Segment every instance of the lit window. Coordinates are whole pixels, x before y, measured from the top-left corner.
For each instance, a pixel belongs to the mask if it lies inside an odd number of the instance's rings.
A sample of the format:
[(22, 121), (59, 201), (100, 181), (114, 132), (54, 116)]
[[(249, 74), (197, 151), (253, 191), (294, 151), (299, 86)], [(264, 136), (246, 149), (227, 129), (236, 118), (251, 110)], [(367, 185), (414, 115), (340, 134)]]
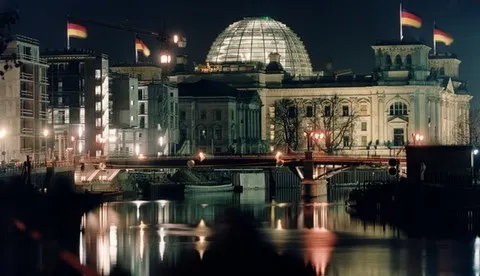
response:
[(131, 119), (129, 120), (133, 121), (134, 120), (134, 116), (131, 116)]
[(96, 69), (95, 72), (95, 77), (97, 80), (101, 79), (101, 71), (98, 69)]
[(134, 106), (132, 105), (134, 105), (134, 101), (132, 101), (134, 100), (130, 101), (130, 105)]
[(270, 131), (270, 139), (272, 142), (275, 138), (275, 131)]
[(101, 95), (101, 86), (96, 86), (95, 89), (95, 95)]
[(96, 118), (96, 127), (101, 127), (102, 126), (102, 122), (101, 118)]
[(396, 102), (391, 105), (390, 104), (389, 113), (391, 116), (395, 116), (408, 115), (407, 105), (404, 103), (400, 102)]
[(95, 110), (97, 111), (101, 111), (102, 109), (102, 107), (101, 102), (96, 102), (95, 106)]
[(274, 118), (275, 116), (275, 108), (276, 107), (273, 106), (269, 107), (269, 112), (270, 118)]

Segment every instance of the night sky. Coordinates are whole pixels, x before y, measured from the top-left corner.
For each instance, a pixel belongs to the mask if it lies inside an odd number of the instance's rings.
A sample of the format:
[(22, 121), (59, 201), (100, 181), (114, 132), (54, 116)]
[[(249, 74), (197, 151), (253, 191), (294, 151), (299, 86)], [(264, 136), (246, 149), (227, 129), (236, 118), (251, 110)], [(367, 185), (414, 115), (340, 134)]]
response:
[[(237, 1), (203, 0), (154, 1), (150, 0), (84, 0), (80, 1), (62, 0), (0, 0), (0, 9), (4, 9), (12, 5), (19, 5), (21, 20), (13, 29), (18, 33), (39, 39), (42, 48), (59, 49), (66, 48), (66, 21), (65, 17), (67, 13), (89, 19), (98, 19), (116, 23), (125, 23), (142, 29), (161, 30), (165, 23), (168, 31), (181, 32), (187, 37), (188, 42), (187, 47), (181, 53), (188, 54), (190, 62), (203, 63), (210, 46), (218, 34), (230, 24), (247, 16), (269, 16), (284, 23), (297, 33), (304, 42), (315, 70), (321, 70), (329, 56), (333, 58), (334, 68), (339, 69), (350, 68), (359, 74), (369, 73), (373, 65), (372, 51), (369, 46), (379, 40), (399, 39), (399, 0), (332, 0), (328, 1), (322, 0), (241, 0)], [(470, 93), (475, 96), (480, 96), (480, 79), (477, 74), (480, 58), (478, 54), (480, 35), (477, 30), (480, 25), (480, 0), (407, 0), (402, 2), (405, 9), (421, 17), (423, 21), (422, 29), (404, 28), (405, 38), (419, 39), (432, 46), (432, 25), (435, 20), (438, 26), (452, 35), (456, 41), (449, 47), (442, 45), (438, 46), (438, 51), (449, 51), (457, 54), (462, 61), (461, 68), (461, 78), (468, 80)], [(87, 40), (71, 39), (71, 46), (77, 48), (89, 48), (108, 53), (112, 63), (126, 61), (132, 62), (134, 58), (133, 33), (92, 25), (87, 25), (89, 36)], [(143, 35), (143, 39), (155, 55), (155, 38)]]

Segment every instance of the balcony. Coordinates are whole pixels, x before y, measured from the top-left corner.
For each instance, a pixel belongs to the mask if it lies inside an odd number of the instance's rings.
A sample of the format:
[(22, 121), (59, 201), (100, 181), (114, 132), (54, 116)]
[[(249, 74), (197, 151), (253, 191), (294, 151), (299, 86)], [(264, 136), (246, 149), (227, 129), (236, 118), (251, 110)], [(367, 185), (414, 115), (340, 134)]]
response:
[(49, 77), (41, 77), (40, 80), (41, 83), (44, 84), (48, 84), (49, 83), (48, 78)]
[(21, 130), (21, 134), (24, 135), (33, 135), (34, 133), (33, 128), (22, 128)]
[(33, 92), (29, 91), (25, 91), (23, 90), (21, 91), (20, 92), (20, 97), (26, 99), (34, 99), (34, 97)]
[(21, 117), (33, 117), (33, 110), (25, 109), (21, 109)]
[(41, 94), (40, 101), (45, 102), (49, 102), (49, 99), (48, 94)]
[(33, 74), (22, 72), (20, 74), (20, 79), (22, 80), (33, 81)]

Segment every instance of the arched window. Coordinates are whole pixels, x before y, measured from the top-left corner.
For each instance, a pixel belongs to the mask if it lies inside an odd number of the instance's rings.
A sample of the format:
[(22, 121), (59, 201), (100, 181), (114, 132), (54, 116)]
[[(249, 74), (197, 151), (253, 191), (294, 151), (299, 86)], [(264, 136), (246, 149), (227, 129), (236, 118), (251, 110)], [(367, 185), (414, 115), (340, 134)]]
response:
[(410, 54), (406, 56), (406, 66), (407, 68), (411, 68), (412, 66), (412, 57)]
[(390, 56), (391, 55), (387, 55), (385, 58), (385, 63), (386, 67), (390, 67), (392, 64), (392, 60)]
[(445, 76), (445, 68), (443, 67), (442, 66), (439, 70), (439, 75), (441, 76)]
[(391, 105), (390, 106), (389, 114), (392, 116), (403, 116), (408, 115), (408, 109), (406, 104), (402, 102), (396, 102)]
[(400, 55), (397, 55), (395, 58), (395, 65), (397, 68), (402, 66), (402, 59)]
[(201, 125), (197, 127), (198, 132), (197, 134), (198, 140), (206, 140), (207, 138), (207, 131), (205, 127), (206, 126)]

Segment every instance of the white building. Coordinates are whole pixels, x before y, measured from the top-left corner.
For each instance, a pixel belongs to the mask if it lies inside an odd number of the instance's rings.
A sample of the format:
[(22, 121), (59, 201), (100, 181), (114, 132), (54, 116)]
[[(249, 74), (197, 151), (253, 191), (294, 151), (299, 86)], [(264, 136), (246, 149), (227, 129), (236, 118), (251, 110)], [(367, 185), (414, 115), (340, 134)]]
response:
[(112, 67), (112, 84), (111, 82), (113, 117), (111, 123), (112, 127), (110, 131), (109, 142), (110, 142), (109, 151), (111, 156), (157, 156), (170, 155), (176, 152), (178, 140), (178, 89), (174, 86), (167, 84), (161, 80), (160, 67), (155, 75), (157, 67), (144, 65), (131, 65), (131, 69), (127, 66), (118, 66)]
[[(0, 117), (0, 125), (1, 139), (0, 143), (1, 151), (6, 153), (0, 159), (8, 161), (14, 159), (25, 160), (27, 154), (35, 161), (43, 161), (47, 153), (46, 140), (43, 134), (43, 130), (47, 125), (47, 108), (48, 100), (47, 89), (48, 83), (46, 73), (48, 66), (45, 60), (41, 59), (39, 53), (39, 41), (25, 36), (16, 35), (0, 59), (0, 67), (4, 68), (7, 59), (11, 58), (12, 54), (16, 54), (18, 67), (13, 66), (3, 74), (4, 79), (0, 79), (0, 109), (2, 113)], [(10, 61), (9, 66), (14, 64)]]
[[(270, 18), (260, 18), (246, 18), (231, 25), (215, 40), (209, 52), (206, 65), (197, 66), (195, 74), (180, 72), (170, 79), (179, 82), (188, 81), (192, 78), (201, 78), (221, 80), (238, 89), (258, 90), (262, 104), (262, 120), (261, 129), (262, 139), (273, 146), (282, 147), (277, 136), (282, 135), (282, 127), (278, 123), (276, 103), (283, 99), (291, 100), (298, 122), (295, 128), (299, 138), (295, 150), (302, 150), (306, 148), (306, 139), (302, 138), (304, 131), (308, 129), (326, 135), (330, 132), (336, 133), (340, 130), (326, 128), (323, 120), (332, 108), (328, 102), (337, 95), (339, 108), (335, 113), (341, 121), (350, 116), (355, 118), (349, 129), (341, 133), (340, 141), (334, 152), (353, 154), (367, 154), (367, 147), (374, 149), (377, 154), (388, 152), (387, 148), (400, 148), (408, 143), (436, 144), (451, 145), (468, 143), (468, 117), (471, 97), (468, 93), (465, 83), (459, 79), (459, 60), (452, 54), (431, 54), (431, 47), (418, 42), (401, 41), (380, 43), (373, 46), (375, 65), (371, 74), (360, 76), (352, 73), (345, 75), (329, 66), (319, 73), (313, 73), (308, 56), (302, 42), (288, 27)], [(322, 136), (325, 140), (317, 142), (321, 146), (328, 141)], [(316, 117), (320, 123), (311, 123)]]

